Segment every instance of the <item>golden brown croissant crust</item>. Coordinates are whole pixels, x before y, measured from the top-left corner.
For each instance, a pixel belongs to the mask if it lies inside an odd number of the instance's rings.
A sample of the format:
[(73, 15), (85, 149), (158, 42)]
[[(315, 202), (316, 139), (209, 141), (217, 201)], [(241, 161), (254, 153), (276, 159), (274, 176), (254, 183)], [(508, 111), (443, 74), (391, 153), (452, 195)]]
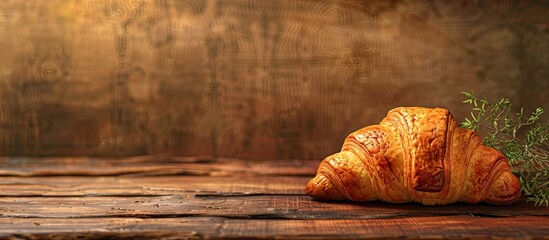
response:
[(390, 111), (380, 124), (368, 126), (351, 133), (345, 140), (341, 152), (329, 156), (322, 161), (318, 169), (316, 177), (309, 182), (306, 188), (306, 193), (314, 198), (326, 200), (340, 200), (347, 199), (359, 202), (379, 200), (398, 203), (414, 201), (428, 205), (445, 204), (456, 202), (477, 203), (482, 201), (500, 205), (513, 203), (521, 196), (519, 179), (511, 173), (508, 161), (505, 156), (494, 149), (483, 145), (479, 136), (471, 130), (458, 127), (452, 115), (444, 108), (399, 107)]

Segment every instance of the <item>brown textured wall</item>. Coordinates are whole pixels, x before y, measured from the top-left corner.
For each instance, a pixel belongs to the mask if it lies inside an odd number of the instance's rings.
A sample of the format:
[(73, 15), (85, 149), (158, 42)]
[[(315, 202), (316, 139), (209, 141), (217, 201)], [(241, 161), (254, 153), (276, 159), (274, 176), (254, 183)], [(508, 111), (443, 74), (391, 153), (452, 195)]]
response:
[(350, 132), (365, 125), (379, 122), (388, 110), (397, 106), (439, 106), (449, 108), (459, 120), (466, 116), (469, 107), (461, 103), (463, 97), (459, 92), (473, 89), (478, 94), (493, 98), (508, 97), (517, 104), (533, 108), (539, 105), (549, 110), (549, 9), (546, 1), (404, 1), (320, 0), (300, 1), (259, 0), (252, 1), (204, 0), (51, 0), (2, 0), (0, 6), (0, 155), (122, 155), (145, 154), (210, 155), (259, 159), (288, 158), (321, 158), (339, 149), (342, 140)]

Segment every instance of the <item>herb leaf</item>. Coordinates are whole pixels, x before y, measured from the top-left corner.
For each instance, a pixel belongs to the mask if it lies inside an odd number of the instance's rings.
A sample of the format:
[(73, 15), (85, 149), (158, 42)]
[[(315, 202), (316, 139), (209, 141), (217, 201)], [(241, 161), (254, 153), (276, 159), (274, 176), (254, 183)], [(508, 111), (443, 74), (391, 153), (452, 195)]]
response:
[[(488, 146), (492, 147), (503, 153), (509, 160), (513, 173), (519, 177), (521, 184), (523, 193), (528, 197), (528, 201), (534, 202), (536, 206), (544, 206), (549, 207), (549, 150), (549, 124), (545, 123), (539, 123), (540, 117), (544, 112), (543, 108), (539, 107), (529, 114), (524, 114), (524, 108), (520, 108), (519, 112), (512, 114), (512, 104), (508, 98), (503, 98), (498, 101), (488, 101), (485, 97), (481, 99), (476, 97), (473, 91), (461, 93), (467, 98), (462, 102), (473, 106), (471, 113), (471, 119), (467, 118), (459, 126), (476, 131), (483, 137), (483, 143)], [(479, 108), (479, 102), (482, 104)]]

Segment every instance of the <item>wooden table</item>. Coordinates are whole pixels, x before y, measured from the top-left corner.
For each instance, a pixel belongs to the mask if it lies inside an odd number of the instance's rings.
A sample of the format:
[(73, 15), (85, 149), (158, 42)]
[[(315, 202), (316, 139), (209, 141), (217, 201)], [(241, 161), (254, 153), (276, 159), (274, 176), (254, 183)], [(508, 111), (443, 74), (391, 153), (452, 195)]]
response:
[(214, 161), (206, 157), (176, 158), (142, 156), (136, 157), (112, 159), (94, 158), (21, 158), (13, 157), (0, 159), (0, 237), (17, 239), (54, 238), (106, 238), (113, 237), (189, 239), (234, 238), (330, 239), (365, 238), (394, 238), (398, 237), (415, 238), (470, 238), (483, 237), (506, 238), (549, 238), (549, 208), (538, 208), (523, 199), (513, 206), (503, 206), (455, 204), (447, 206), (424, 206), (417, 204), (391, 204), (376, 202), (359, 204), (350, 202), (321, 202), (313, 200), (304, 194), (304, 186), (315, 173), (319, 161), (286, 160), (280, 161), (247, 161), (235, 159), (221, 159)]

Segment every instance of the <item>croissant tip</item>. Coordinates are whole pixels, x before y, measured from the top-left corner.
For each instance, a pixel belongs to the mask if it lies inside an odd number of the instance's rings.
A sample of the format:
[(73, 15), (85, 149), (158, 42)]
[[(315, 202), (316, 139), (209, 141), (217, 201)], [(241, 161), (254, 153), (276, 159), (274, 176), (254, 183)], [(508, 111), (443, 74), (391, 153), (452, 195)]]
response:
[(316, 199), (323, 200), (342, 200), (346, 199), (343, 196), (331, 181), (331, 180), (326, 177), (322, 174), (318, 174), (315, 178), (311, 179), (307, 185), (305, 190), (306, 194)]
[(307, 183), (305, 191), (307, 195), (312, 196), (314, 195), (312, 195), (314, 191), (314, 185), (313, 180), (310, 180), (308, 184)]
[(510, 172), (505, 172), (499, 176), (499, 178), (495, 182), (490, 190), (490, 193), (485, 201), (491, 204), (498, 205), (507, 205), (512, 204), (516, 202), (520, 199), (521, 195), (521, 188), (519, 179), (515, 175)]

